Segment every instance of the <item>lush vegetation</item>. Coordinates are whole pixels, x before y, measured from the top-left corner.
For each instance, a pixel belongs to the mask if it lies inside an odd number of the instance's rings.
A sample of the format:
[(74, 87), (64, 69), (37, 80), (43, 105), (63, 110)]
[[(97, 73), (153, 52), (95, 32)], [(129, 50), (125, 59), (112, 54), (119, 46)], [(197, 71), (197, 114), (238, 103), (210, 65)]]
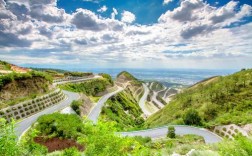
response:
[(72, 83), (60, 85), (60, 88), (66, 90), (74, 92), (81, 92), (87, 95), (90, 95), (95, 96), (97, 93), (102, 92), (106, 90), (107, 86), (111, 85), (108, 80), (103, 78), (98, 78), (100, 79), (94, 79), (86, 81), (79, 83)]
[(114, 122), (105, 122), (107, 123), (100, 122), (96, 125), (85, 119), (84, 120), (75, 115), (70, 115), (55, 113), (54, 114), (46, 115), (40, 117), (37, 123), (32, 126), (32, 127), (23, 138), (20, 143), (17, 143), (17, 139), (14, 132), (14, 122), (7, 124), (4, 119), (0, 119), (0, 155), (16, 156), (17, 155), (23, 156), (24, 155), (28, 156), (37, 155), (48, 155), (47, 150), (45, 147), (38, 144), (33, 141), (35, 137), (40, 136), (48, 138), (56, 137), (65, 138), (71, 138), (76, 140), (86, 148), (83, 152), (79, 151), (75, 148), (66, 149), (61, 152), (55, 152), (49, 155), (60, 156), (64, 155), (69, 156), (85, 155), (90, 156), (97, 155), (101, 156), (114, 155), (130, 155), (134, 156), (143, 155), (145, 156), (170, 155), (175, 152), (181, 154), (187, 154), (191, 149), (195, 149), (192, 155), (215, 155), (226, 156), (230, 155), (237, 156), (248, 156), (252, 155), (252, 142), (251, 138), (247, 138), (240, 136), (233, 140), (225, 140), (218, 144), (204, 144), (203, 138), (195, 135), (176, 136), (176, 138), (167, 138), (159, 140), (151, 140), (150, 138), (136, 137), (121, 137), (115, 133), (117, 129)]
[(46, 155), (47, 151), (48, 150), (44, 147), (35, 143), (32, 138), (33, 135), (33, 138), (36, 134), (35, 130), (30, 133), (30, 137), (28, 138), (23, 139), (21, 142), (17, 143), (17, 137), (15, 134), (15, 123), (13, 120), (11, 123), (7, 123), (5, 119), (1, 118), (0, 119), (0, 155), (3, 156), (18, 156), (16, 155), (23, 156), (43, 155)]
[(141, 117), (142, 111), (137, 102), (134, 98), (130, 93), (128, 89), (112, 97), (107, 101), (105, 106), (102, 109), (102, 111), (100, 119), (103, 121), (114, 121), (116, 122), (115, 126), (120, 130), (126, 130), (136, 128), (134, 129), (139, 128), (143, 125), (144, 121), (145, 120)]
[[(247, 69), (228, 76), (222, 77), (214, 78), (214, 80), (210, 79), (202, 83), (185, 90), (181, 93), (175, 96), (174, 100), (169, 103), (165, 108), (159, 111), (152, 116), (147, 120), (146, 125), (151, 127), (155, 126), (162, 125), (169, 123), (178, 124), (191, 124), (200, 125), (199, 121), (201, 121), (203, 126), (210, 126), (224, 124), (232, 124), (230, 123), (241, 124), (252, 123), (252, 117), (251, 119), (252, 111), (252, 69)], [(191, 115), (185, 117), (189, 110), (193, 110), (196, 117), (198, 113), (197, 123), (187, 122), (189, 120), (185, 119), (190, 116), (194, 113), (190, 113)]]
[(91, 76), (94, 74), (90, 72), (65, 72), (64, 75), (67, 76), (73, 76), (78, 77)]
[(37, 123), (34, 128), (35, 129), (39, 132), (38, 135), (41, 136), (47, 136), (51, 138), (53, 137), (72, 138), (76, 138), (84, 133), (84, 129), (83, 127), (82, 120), (76, 115), (63, 114), (57, 113), (53, 113), (55, 114), (44, 115), (38, 118)]
[[(38, 119), (38, 123), (34, 125), (32, 129), (37, 132), (37, 136), (46, 136), (49, 138), (55, 137), (68, 138), (72, 138), (76, 140), (81, 144), (85, 146), (84, 154), (88, 156), (99, 155), (99, 156), (118, 155), (139, 155), (139, 153), (144, 153), (148, 152), (145, 147), (142, 146), (140, 142), (139, 142), (133, 138), (121, 137), (115, 133), (116, 129), (113, 123), (109, 122), (103, 123), (99, 122), (97, 125), (93, 125), (93, 123), (89, 121), (84, 119), (84, 120), (80, 119), (77, 115), (68, 115), (64, 114), (54, 113), (55, 114), (45, 115)], [(66, 154), (70, 154), (70, 155), (74, 153), (78, 155), (82, 153), (73, 148), (71, 149), (67, 149), (58, 155)]]
[(1, 91), (2, 87), (9, 83), (11, 83), (13, 81), (19, 80), (32, 79), (34, 77), (39, 77), (43, 78), (48, 81), (51, 82), (52, 82), (52, 77), (44, 72), (34, 71), (30, 71), (32, 72), (22, 73), (16, 73), (14, 72), (0, 77), (0, 89)]

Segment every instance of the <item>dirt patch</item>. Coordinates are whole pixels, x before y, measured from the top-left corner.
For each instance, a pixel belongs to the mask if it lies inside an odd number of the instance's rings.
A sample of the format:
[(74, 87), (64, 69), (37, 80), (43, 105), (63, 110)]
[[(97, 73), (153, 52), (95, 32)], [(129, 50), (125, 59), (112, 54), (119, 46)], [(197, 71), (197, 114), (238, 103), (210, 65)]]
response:
[(64, 139), (56, 138), (46, 139), (43, 137), (37, 137), (33, 139), (35, 140), (34, 141), (39, 144), (46, 146), (48, 150), (48, 152), (58, 151), (66, 149), (71, 147), (75, 147), (80, 151), (84, 151), (84, 146), (79, 144), (74, 140), (70, 139)]

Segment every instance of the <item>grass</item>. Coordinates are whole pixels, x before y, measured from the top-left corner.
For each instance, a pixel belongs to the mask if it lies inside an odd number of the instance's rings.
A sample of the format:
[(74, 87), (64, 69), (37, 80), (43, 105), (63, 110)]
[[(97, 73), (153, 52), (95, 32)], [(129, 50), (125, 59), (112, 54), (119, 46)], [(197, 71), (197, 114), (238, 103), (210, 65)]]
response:
[(154, 127), (170, 123), (175, 124), (185, 124), (184, 121), (185, 114), (189, 109), (193, 109), (197, 111), (202, 121), (204, 127), (209, 127), (217, 125), (222, 125), (234, 123), (243, 125), (248, 123), (252, 123), (252, 117), (251, 119), (252, 111), (252, 100), (251, 102), (252, 94), (252, 69), (247, 69), (228, 76), (220, 77), (216, 80), (209, 82), (203, 81), (205, 85), (198, 84), (192, 88), (186, 89), (181, 93), (176, 95), (170, 103), (161, 110), (156, 113), (149, 118), (148, 119), (145, 125), (148, 127)]
[(100, 120), (105, 121), (103, 122), (110, 121), (114, 121), (117, 123), (115, 124), (119, 131), (120, 130), (127, 130), (131, 129), (140, 128), (142, 125), (144, 121), (145, 120), (141, 117), (142, 111), (137, 102), (132, 95), (129, 90), (128, 90), (121, 92), (116, 95), (112, 97), (107, 101), (105, 106), (102, 108), (102, 112), (100, 118)]
[(91, 96), (88, 96), (93, 103), (97, 103), (101, 97), (93, 96), (89, 95)]

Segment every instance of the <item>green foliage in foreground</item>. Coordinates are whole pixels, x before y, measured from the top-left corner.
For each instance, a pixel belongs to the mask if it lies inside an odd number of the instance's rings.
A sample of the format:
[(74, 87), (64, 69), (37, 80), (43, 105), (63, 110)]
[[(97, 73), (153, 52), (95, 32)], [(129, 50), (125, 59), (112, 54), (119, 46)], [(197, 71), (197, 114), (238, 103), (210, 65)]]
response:
[(81, 92), (87, 95), (91, 95), (94, 96), (100, 92), (101, 92), (105, 91), (107, 86), (112, 85), (107, 81), (109, 80), (102, 78), (98, 78), (100, 79), (94, 79), (86, 81), (79, 83), (71, 83), (60, 85), (60, 88), (66, 90), (74, 92)]
[(52, 82), (52, 77), (44, 72), (34, 71), (30, 71), (32, 72), (22, 73), (16, 73), (14, 72), (0, 77), (0, 89), (1, 91), (2, 87), (9, 83), (13, 82), (11, 81), (19, 80), (32, 79), (34, 77), (39, 77), (43, 78), (48, 81), (51, 82)]
[(234, 141), (226, 140), (223, 142), (219, 144), (219, 151), (220, 155), (227, 156), (251, 156), (252, 154), (252, 138), (248, 138), (240, 136), (238, 136)]
[[(85, 146), (85, 152), (80, 152), (74, 148), (67, 149), (61, 152), (55, 152), (49, 155), (60, 156), (77, 156), (82, 155), (91, 156), (95, 155), (104, 156), (116, 155), (125, 156), (131, 155), (134, 156), (141, 156), (170, 155), (175, 152), (181, 154), (186, 154), (192, 149), (196, 149), (195, 154), (220, 156), (252, 156), (252, 142), (251, 138), (247, 138), (240, 136), (233, 140), (225, 140), (218, 144), (209, 145), (204, 145), (202, 137), (191, 135), (179, 136), (174, 139), (168, 138), (160, 140), (151, 141), (151, 138), (135, 137), (121, 137), (115, 133), (116, 129), (114, 123), (109, 122), (105, 123), (100, 122), (96, 125), (87, 120), (82, 120), (76, 115), (70, 115), (54, 113), (55, 114), (45, 115), (39, 119), (40, 121), (32, 127), (25, 136), (24, 140), (22, 139), (20, 143), (17, 143), (16, 137), (14, 131), (14, 122), (9, 123), (7, 124), (4, 119), (0, 119), (0, 155), (7, 156), (38, 156), (47, 155), (47, 151), (45, 147), (35, 143), (32, 139), (38, 135), (48, 135), (52, 137), (52, 132), (47, 131), (48, 129), (53, 128), (50, 130), (56, 129), (59, 133), (62, 127), (68, 128), (64, 130), (72, 129), (65, 134), (71, 134), (78, 136), (77, 141)], [(77, 130), (80, 125), (83, 129), (82, 133), (78, 133)], [(50, 120), (55, 121), (53, 125), (49, 121), (49, 125), (44, 124)], [(70, 121), (72, 122), (71, 126), (67, 127)], [(40, 131), (46, 131), (45, 133), (41, 133)]]
[[(139, 153), (144, 153), (148, 155), (148, 150), (145, 148), (137, 141), (133, 138), (123, 137), (118, 136), (120, 135), (115, 134), (116, 129), (113, 123), (109, 122), (105, 123), (100, 122), (96, 125), (87, 120), (82, 120), (76, 115), (68, 115), (64, 114), (54, 113), (55, 114), (45, 115), (38, 119), (38, 123), (34, 125), (33, 129), (40, 132), (37, 134), (50, 137), (54, 137), (73, 138), (83, 145), (84, 145), (85, 149), (84, 154), (87, 156), (100, 155), (98, 156), (119, 155), (139, 155)], [(68, 155), (72, 153), (78, 155), (76, 150), (72, 149), (70, 150), (65, 150), (63, 155)]]
[[(38, 155), (38, 156), (42, 155), (46, 155), (47, 151), (48, 150), (44, 147), (38, 144), (34, 143), (33, 139), (30, 138), (22, 140), (20, 143), (17, 143), (17, 137), (15, 134), (15, 129), (14, 131), (15, 123), (13, 120), (11, 123), (7, 123), (5, 119), (1, 118), (0, 119), (0, 155), (3, 156), (29, 156)], [(30, 134), (34, 137), (36, 135), (33, 130)]]
[(44, 115), (38, 118), (37, 123), (34, 128), (35, 129), (39, 132), (38, 135), (43, 136), (47, 136), (51, 138), (53, 137), (70, 138), (68, 139), (72, 138), (75, 139), (83, 133), (84, 133), (84, 129), (83, 126), (82, 121), (77, 115), (71, 114), (67, 114), (53, 113), (55, 114)]
[(100, 119), (105, 122), (108, 121), (115, 121), (116, 123), (116, 127), (120, 130), (127, 130), (135, 128), (141, 128), (145, 120), (141, 117), (142, 111), (137, 102), (134, 98), (130, 93), (129, 90), (128, 90), (121, 92), (116, 95), (112, 97), (107, 101), (105, 106), (102, 109), (102, 111)]
[(251, 119), (252, 109), (252, 69), (247, 69), (228, 76), (215, 78), (211, 82), (211, 79), (206, 82), (198, 84), (198, 85), (191, 88), (185, 90), (181, 93), (176, 95), (173, 101), (172, 101), (161, 110), (156, 113), (149, 118), (146, 123), (146, 127), (147, 126), (153, 127), (169, 123), (176, 124), (185, 124), (184, 115), (188, 110), (192, 109), (197, 110), (204, 126), (209, 126), (229, 124), (233, 123), (236, 124), (241, 124), (252, 123), (252, 117)]
[(8, 156), (19, 155), (19, 148), (20, 147), (16, 146), (16, 140), (17, 138), (14, 133), (14, 121), (11, 122), (11, 124), (7, 124), (6, 120), (2, 118), (0, 118), (0, 155), (3, 156)]

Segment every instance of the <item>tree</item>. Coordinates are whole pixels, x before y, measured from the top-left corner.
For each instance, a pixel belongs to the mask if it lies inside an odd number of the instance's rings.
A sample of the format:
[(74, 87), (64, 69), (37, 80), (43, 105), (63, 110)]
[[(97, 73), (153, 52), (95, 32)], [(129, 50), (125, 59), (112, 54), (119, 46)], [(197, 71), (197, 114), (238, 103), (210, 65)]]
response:
[(176, 134), (175, 135), (175, 130), (174, 126), (169, 126), (168, 129), (167, 137), (171, 138), (175, 138)]
[(2, 156), (13, 156), (20, 155), (20, 150), (19, 146), (18, 146), (16, 141), (17, 137), (15, 134), (14, 129), (15, 122), (12, 120), (10, 124), (7, 123), (5, 119), (1, 118), (0, 119), (0, 149), (1, 147), (0, 154)]
[(192, 109), (191, 109), (187, 111), (184, 117), (184, 119), (183, 119), (185, 124), (188, 125), (201, 125), (201, 118), (196, 110)]

